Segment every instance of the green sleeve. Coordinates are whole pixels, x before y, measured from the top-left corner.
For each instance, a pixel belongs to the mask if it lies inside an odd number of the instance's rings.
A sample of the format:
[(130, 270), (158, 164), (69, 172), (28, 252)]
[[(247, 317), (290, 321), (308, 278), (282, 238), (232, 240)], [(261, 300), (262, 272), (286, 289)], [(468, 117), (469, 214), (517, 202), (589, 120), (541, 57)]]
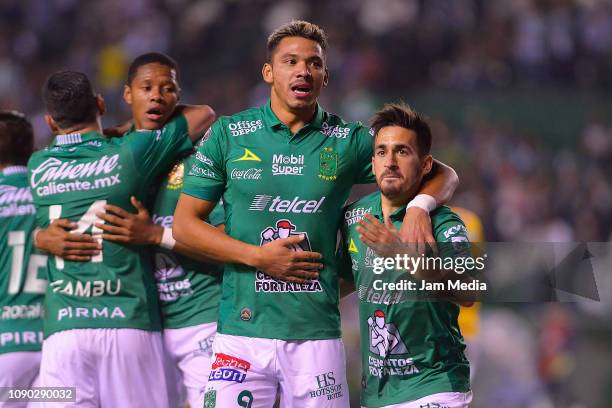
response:
[(213, 124), (210, 130), (208, 136), (205, 136), (198, 145), (195, 152), (189, 159), (185, 168), (186, 173), (182, 193), (204, 200), (217, 202), (224, 193), (227, 178), (224, 165), (225, 157), (225, 142), (223, 129), (219, 120)]
[(35, 187), (31, 185), (32, 175), (32, 170), (37, 167), (41, 163), (41, 159), (39, 159), (40, 153), (35, 151), (30, 157), (27, 164), (28, 172), (28, 182), (30, 186), (30, 190), (32, 195), (33, 203), (35, 207), (36, 213), (35, 217), (34, 228), (46, 228), (50, 223), (49, 221), (48, 206), (44, 206), (41, 202), (41, 198), (37, 193)]
[(460, 217), (446, 207), (441, 207), (432, 214), (432, 221), (434, 225), (434, 236), (438, 246), (439, 256), (444, 257), (462, 257), (471, 256), (471, 251), (466, 228)]
[(348, 251), (349, 239), (349, 233), (348, 228), (343, 222), (340, 231), (340, 239), (337, 248), (336, 253), (338, 276), (350, 282), (354, 281), (352, 266), (352, 261), (350, 255)]
[(220, 200), (213, 209), (213, 210), (209, 215), (209, 223), (214, 226), (217, 226), (225, 223), (225, 215), (223, 203), (223, 200)]
[(136, 165), (140, 168), (143, 176), (155, 177), (167, 171), (178, 157), (190, 151), (193, 147), (191, 140), (189, 136), (187, 121), (183, 115), (177, 115), (161, 129), (157, 130), (140, 130), (132, 132), (129, 136), (124, 136), (123, 142), (128, 143), (131, 148)]
[(356, 177), (354, 181), (355, 184), (365, 184), (374, 183), (376, 180), (372, 172), (373, 139), (369, 129), (361, 124), (355, 130), (352, 136), (352, 138), (355, 144), (354, 149), (356, 156), (355, 164), (356, 168), (354, 173)]

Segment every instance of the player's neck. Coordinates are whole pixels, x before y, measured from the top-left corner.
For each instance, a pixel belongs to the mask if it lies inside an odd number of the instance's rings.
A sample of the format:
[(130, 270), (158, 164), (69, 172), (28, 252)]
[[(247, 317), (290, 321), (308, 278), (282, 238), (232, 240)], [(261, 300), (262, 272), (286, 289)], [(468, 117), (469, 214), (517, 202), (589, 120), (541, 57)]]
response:
[(395, 197), (386, 197), (381, 191), (381, 207), (384, 218), (388, 217), (396, 211), (401, 208), (407, 205), (416, 195), (419, 192), (415, 189), (408, 192), (402, 195)]
[(295, 134), (313, 119), (316, 111), (316, 103), (303, 109), (291, 109), (280, 101), (280, 100), (272, 95), (271, 100), (271, 109), (278, 119), (288, 127), (293, 134)]
[(79, 124), (73, 127), (65, 128), (58, 129), (57, 133), (60, 134), (85, 133), (94, 132), (102, 133), (102, 128), (99, 122), (93, 122), (86, 124)]

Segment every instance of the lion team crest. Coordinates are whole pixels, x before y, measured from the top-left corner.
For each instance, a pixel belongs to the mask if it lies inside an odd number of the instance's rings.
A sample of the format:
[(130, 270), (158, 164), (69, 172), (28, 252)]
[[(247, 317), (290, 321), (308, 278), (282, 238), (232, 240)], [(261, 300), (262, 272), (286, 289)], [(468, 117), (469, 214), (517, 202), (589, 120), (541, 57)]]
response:
[(337, 176), (338, 158), (338, 154), (330, 147), (325, 147), (320, 154), (319, 161), (319, 176), (321, 179), (329, 181), (336, 180)]
[(184, 165), (182, 162), (175, 165), (172, 169), (168, 176), (168, 181), (167, 188), (173, 190), (181, 189), (183, 185), (184, 173)]

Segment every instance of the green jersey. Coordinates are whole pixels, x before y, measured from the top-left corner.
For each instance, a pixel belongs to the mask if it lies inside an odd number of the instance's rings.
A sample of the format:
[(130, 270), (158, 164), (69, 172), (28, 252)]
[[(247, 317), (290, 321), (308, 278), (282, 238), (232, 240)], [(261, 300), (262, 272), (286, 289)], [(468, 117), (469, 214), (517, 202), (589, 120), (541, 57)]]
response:
[[(469, 392), (469, 364), (463, 353), (465, 346), (458, 324), (459, 305), (445, 301), (429, 301), (417, 300), (414, 291), (385, 290), (385, 283), (399, 282), (401, 278), (410, 278), (409, 274), (390, 269), (378, 275), (374, 269), (377, 255), (360, 240), (356, 227), (359, 221), (369, 212), (383, 223), (380, 192), (375, 192), (346, 207), (342, 230), (343, 242), (340, 248), (341, 276), (354, 280), (359, 299), (359, 313), (363, 375), (362, 380), (362, 405), (370, 408), (402, 403), (440, 392)], [(433, 234), (438, 244), (440, 258), (469, 256), (467, 232), (461, 219), (447, 207), (440, 207), (431, 213)], [(399, 230), (405, 215), (405, 206), (391, 215), (391, 221)], [(414, 282), (417, 286), (417, 293), (420, 286), (419, 282)]]
[(91, 234), (103, 244), (102, 251), (88, 262), (70, 262), (57, 257), (49, 259), (49, 284), (45, 300), (46, 312), (44, 332), (46, 336), (58, 331), (79, 328), (133, 328), (147, 330), (160, 330), (160, 318), (157, 296), (148, 247), (127, 245), (101, 240), (102, 230), (93, 224), (103, 222), (95, 213), (104, 212), (105, 204), (111, 204), (124, 208), (131, 208), (130, 196), (145, 201), (155, 178), (167, 171), (176, 157), (192, 149), (185, 118), (178, 116), (160, 130), (132, 132), (121, 138), (108, 139), (98, 133), (58, 135), (49, 146), (33, 155), (29, 162), (29, 181), (37, 213), (37, 223), (44, 228), (55, 219), (66, 218), (79, 223), (75, 232)]
[(3, 169), (0, 174), (0, 353), (23, 351), (40, 351), (42, 342), (43, 295), (46, 287), (46, 280), (39, 279), (39, 275), (46, 275), (47, 256), (38, 253), (33, 248), (32, 237), (35, 221), (35, 210), (27, 180), (27, 168), (23, 166), (11, 166)]
[[(161, 307), (163, 324), (164, 328), (179, 328), (193, 326), (206, 323), (216, 322), (218, 317), (218, 307), (221, 294), (222, 269), (220, 265), (202, 263), (160, 247), (154, 247), (154, 260), (155, 274)], [(154, 208), (153, 221), (165, 228), (172, 228), (175, 208), (183, 185), (184, 168), (186, 160), (181, 160), (173, 167), (171, 171), (163, 181), (157, 193)], [(222, 205), (217, 205), (211, 214), (208, 221), (215, 226), (224, 223), (224, 217)]]
[(227, 234), (236, 239), (253, 245), (263, 245), (276, 239), (303, 234), (305, 239), (292, 249), (296, 251), (314, 251), (322, 253), (324, 269), (320, 271), (320, 278), (303, 284), (296, 284), (275, 280), (263, 272), (244, 265), (232, 264), (225, 265), (218, 331), (225, 334), (291, 340), (339, 338), (340, 334), (338, 302), (337, 267), (335, 256), (337, 230), (340, 225), (343, 206), (353, 185), (373, 181), (371, 173), (372, 139), (367, 129), (359, 123), (347, 123), (317, 107), (313, 120), (294, 135), (273, 113), (269, 103), (261, 107), (250, 109), (230, 117), (221, 117), (211, 128), (208, 140), (199, 145), (186, 174), (183, 193), (205, 200), (217, 201), (223, 194)]

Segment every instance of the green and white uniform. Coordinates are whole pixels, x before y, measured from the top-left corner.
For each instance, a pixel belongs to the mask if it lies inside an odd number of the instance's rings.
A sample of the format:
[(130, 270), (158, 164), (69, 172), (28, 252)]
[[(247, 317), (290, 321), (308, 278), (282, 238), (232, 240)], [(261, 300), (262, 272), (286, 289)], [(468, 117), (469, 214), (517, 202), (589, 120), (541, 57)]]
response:
[[(154, 247), (154, 268), (162, 314), (164, 348), (170, 360), (168, 366), (170, 378), (178, 377), (175, 382), (178, 386), (178, 405), (185, 406), (182, 396), (186, 390), (186, 397), (192, 407), (202, 407), (201, 395), (206, 385), (210, 371), (212, 352), (212, 344), (216, 333), (219, 301), (221, 296), (222, 266), (218, 265), (202, 263), (161, 247)], [(172, 228), (175, 208), (183, 185), (185, 159), (177, 162), (161, 183), (156, 195), (153, 211), (153, 222), (165, 228)], [(208, 221), (213, 225), (224, 224), (223, 208), (219, 204), (212, 212)]]
[[(383, 284), (411, 278), (409, 274), (393, 270), (375, 274), (373, 270), (376, 254), (360, 240), (356, 227), (368, 212), (383, 222), (380, 192), (375, 192), (348, 206), (345, 210), (341, 251), (342, 276), (354, 280), (359, 299), (362, 365), (363, 369), (362, 390), (362, 405), (371, 408), (398, 404), (402, 407), (435, 406), (467, 406), (470, 397), (469, 364), (464, 355), (465, 345), (458, 326), (459, 306), (451, 302), (417, 300), (418, 291), (396, 291), (383, 290)], [(447, 207), (440, 207), (431, 213), (433, 232), (442, 258), (469, 256), (469, 247), (466, 229), (460, 218)], [(390, 219), (399, 230), (405, 215), (405, 207), (393, 213)], [(461, 405), (452, 405), (449, 395), (459, 401)], [(440, 397), (440, 392), (448, 395)]]
[[(154, 252), (155, 275), (162, 310), (163, 324), (164, 329), (177, 329), (207, 323), (216, 322), (218, 317), (218, 306), (221, 295), (222, 265), (208, 264), (200, 262), (161, 247), (155, 247)], [(156, 196), (153, 212), (153, 222), (165, 228), (173, 228), (174, 212), (183, 184), (185, 159), (176, 164), (161, 184)], [(222, 206), (216, 206), (210, 216), (208, 222), (215, 226), (224, 223), (224, 215)]]
[[(29, 181), (37, 211), (37, 223), (44, 228), (54, 219), (66, 218), (79, 223), (75, 232), (89, 233), (100, 240), (102, 231), (93, 224), (104, 222), (95, 215), (104, 211), (104, 204), (112, 204), (124, 208), (131, 208), (130, 196), (145, 201), (155, 179), (168, 170), (176, 157), (191, 150), (192, 144), (189, 138), (186, 119), (179, 115), (160, 130), (134, 132), (121, 138), (107, 139), (99, 133), (70, 134), (57, 136), (49, 146), (33, 155), (29, 162)], [(102, 252), (87, 263), (66, 261), (59, 258), (49, 259), (49, 284), (45, 301), (46, 311), (44, 331), (47, 339), (68, 330), (99, 329), (115, 337), (114, 345), (126, 341), (124, 334), (113, 334), (112, 329), (132, 329), (158, 332), (161, 328), (159, 308), (149, 251), (146, 247), (125, 245), (102, 240)], [(161, 349), (161, 337), (159, 333), (137, 333), (144, 343), (150, 340), (153, 350), (146, 345), (133, 351), (131, 347), (109, 347), (107, 355), (88, 355), (97, 349), (83, 350), (81, 357), (94, 369), (103, 366), (108, 359), (121, 355), (123, 363), (134, 358), (133, 376), (126, 372), (112, 384), (114, 395), (119, 399), (123, 391), (130, 393), (135, 384), (125, 380), (132, 377), (150, 388), (166, 381), (151, 370), (163, 371), (163, 366), (158, 370), (157, 363), (161, 364), (161, 356), (154, 355)], [(79, 358), (64, 351), (52, 350), (44, 342), (41, 381), (43, 385), (63, 383), (75, 379), (62, 374), (68, 359)], [(163, 407), (165, 394), (160, 392), (152, 402)], [(99, 395), (79, 395), (99, 401), (108, 396), (103, 392)], [(86, 389), (96, 389), (93, 384), (81, 384)], [(155, 367), (142, 364), (147, 358)], [(98, 375), (111, 376), (117, 373), (106, 372)], [(86, 336), (87, 331), (78, 331)]]
[(0, 374), (0, 387), (12, 387), (29, 388), (38, 374), (40, 362), (40, 353), (43, 336), (42, 331), (43, 301), (46, 284), (46, 274), (47, 256), (40, 253), (33, 248), (32, 237), (35, 221), (35, 210), (27, 179), (27, 168), (23, 166), (10, 166), (0, 171), (0, 354), (0, 364), (3, 368)]
[[(303, 284), (296, 284), (278, 281), (245, 265), (229, 264), (225, 266), (218, 330), (222, 336), (217, 336), (214, 347), (216, 354), (223, 353), (223, 344), (231, 336), (282, 340), (291, 342), (336, 339), (340, 338), (340, 323), (338, 305), (337, 267), (334, 255), (337, 232), (342, 216), (342, 208), (354, 183), (372, 183), (371, 166), (372, 140), (367, 128), (358, 123), (348, 123), (318, 107), (312, 121), (294, 135), (273, 113), (269, 102), (262, 107), (250, 109), (229, 117), (222, 117), (212, 126), (208, 140), (200, 144), (186, 171), (184, 193), (203, 200), (216, 201), (223, 195), (226, 218), (226, 231), (231, 237), (250, 244), (263, 245), (273, 240), (302, 233), (306, 239), (292, 249), (297, 251), (310, 250), (322, 253), (324, 266), (319, 279)], [(243, 347), (242, 354), (230, 356), (253, 364), (249, 370), (238, 369), (223, 365), (224, 357), (213, 365), (209, 387), (213, 384), (219, 405), (235, 403), (238, 394), (225, 400), (222, 386), (236, 384), (251, 391), (251, 380), (258, 378), (258, 365), (262, 384), (276, 387), (279, 373), (270, 373)], [(302, 398), (297, 395), (303, 393), (303, 399), (285, 400), (288, 406), (307, 406), (324, 400), (330, 403), (326, 395), (310, 397), (310, 391), (316, 392), (320, 387), (316, 375), (302, 375), (299, 390), (293, 389), (289, 379), (281, 382), (283, 398)], [(311, 373), (318, 368), (321, 374), (334, 372), (337, 382), (342, 384), (341, 401), (347, 396), (344, 361), (338, 362), (340, 355), (328, 357), (328, 367), (311, 367)], [(309, 362), (305, 360), (293, 365), (297, 370), (308, 367)], [(256, 402), (266, 404), (255, 395)], [(249, 380), (249, 388), (242, 383)], [(228, 376), (239, 380), (227, 380)]]

